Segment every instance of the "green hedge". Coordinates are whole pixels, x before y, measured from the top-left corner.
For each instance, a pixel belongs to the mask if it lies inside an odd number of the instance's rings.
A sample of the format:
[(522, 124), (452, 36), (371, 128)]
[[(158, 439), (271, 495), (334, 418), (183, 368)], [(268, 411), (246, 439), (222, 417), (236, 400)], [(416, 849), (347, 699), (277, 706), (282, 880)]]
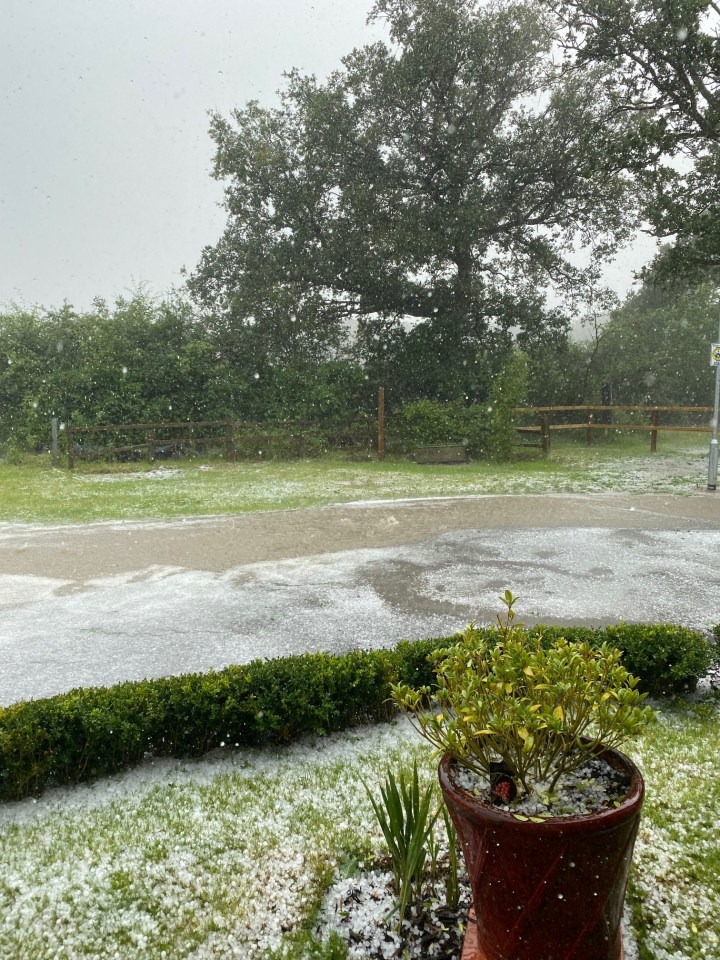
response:
[[(541, 636), (546, 646), (560, 636), (574, 642), (587, 642), (596, 647), (605, 642), (623, 651), (623, 662), (629, 672), (638, 678), (641, 690), (656, 696), (670, 696), (694, 689), (698, 678), (706, 674), (714, 659), (717, 650), (703, 633), (673, 624), (646, 625), (622, 623), (604, 628), (566, 627), (540, 625), (526, 630), (529, 636)], [(438, 647), (452, 643), (452, 637), (444, 640), (428, 640), (400, 644), (397, 649), (404, 659), (405, 670), (413, 673), (407, 682), (415, 686), (432, 685), (434, 676), (432, 666), (427, 660), (428, 654)], [(477, 632), (493, 644), (497, 636), (496, 627), (477, 627)]]
[(386, 433), (386, 441), (395, 451), (408, 453), (418, 446), (431, 445), (460, 444), (467, 446), (471, 456), (479, 456), (487, 453), (487, 417), (485, 407), (475, 404), (467, 406), (461, 401), (444, 402), (424, 399), (407, 403), (389, 420)]
[[(433, 675), (427, 654), (454, 641), (452, 637), (400, 643), (393, 650), (359, 651), (342, 655), (312, 654), (229, 667), (221, 671), (119, 684), (113, 687), (79, 689), (50, 698), (18, 703), (0, 710), (0, 800), (15, 800), (42, 792), (45, 786), (76, 783), (116, 772), (140, 762), (144, 756), (200, 756), (221, 744), (258, 745), (288, 742), (305, 733), (324, 734), (364, 722), (385, 720), (390, 718), (389, 685), (399, 681), (418, 686), (432, 683)], [(603, 630), (576, 628), (534, 628), (530, 633), (541, 632), (548, 640), (557, 635), (598, 644), (608, 640), (624, 651), (625, 664), (649, 692), (671, 694), (690, 688), (712, 663), (713, 648), (703, 634), (672, 625), (643, 626), (621, 625)], [(492, 643), (497, 635), (493, 628), (479, 628)]]

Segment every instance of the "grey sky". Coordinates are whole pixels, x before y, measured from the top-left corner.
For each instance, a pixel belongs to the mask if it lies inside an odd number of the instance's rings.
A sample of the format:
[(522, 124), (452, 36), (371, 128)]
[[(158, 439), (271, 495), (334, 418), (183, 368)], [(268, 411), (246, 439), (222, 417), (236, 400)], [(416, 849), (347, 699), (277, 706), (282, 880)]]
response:
[[(209, 176), (214, 147), (207, 133), (209, 109), (225, 113), (253, 98), (271, 106), (285, 70), (295, 66), (322, 77), (339, 64), (341, 55), (380, 36), (380, 28), (364, 24), (373, 0), (121, 0), (0, 0), (0, 301), (57, 305), (66, 299), (83, 309), (97, 294), (111, 300), (142, 282), (159, 294), (180, 281), (180, 267), (194, 268), (203, 246), (219, 237), (224, 221), (221, 186)], [(607, 280), (621, 293), (629, 286), (632, 270), (649, 258), (653, 247), (646, 239), (609, 271)]]

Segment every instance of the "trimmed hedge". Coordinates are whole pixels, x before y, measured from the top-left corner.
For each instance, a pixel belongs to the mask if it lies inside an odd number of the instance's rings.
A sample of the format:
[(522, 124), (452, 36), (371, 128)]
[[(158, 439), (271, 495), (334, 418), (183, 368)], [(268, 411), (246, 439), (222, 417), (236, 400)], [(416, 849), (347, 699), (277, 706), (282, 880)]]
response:
[(647, 625), (622, 623), (601, 629), (593, 630), (578, 628), (571, 630), (555, 627), (538, 627), (548, 642), (558, 636), (599, 645), (605, 641), (623, 652), (623, 665), (640, 681), (639, 687), (653, 696), (668, 696), (694, 690), (698, 679), (706, 674), (714, 659), (713, 646), (703, 633), (672, 624)]
[[(622, 651), (624, 667), (639, 680), (640, 689), (654, 696), (670, 696), (694, 689), (698, 679), (706, 674), (714, 659), (715, 649), (704, 633), (672, 624), (630, 624), (623, 623), (603, 628), (567, 627), (539, 625), (525, 630), (529, 637), (541, 636), (546, 646), (561, 636), (572, 642), (586, 642), (595, 647), (606, 642)], [(398, 644), (397, 650), (413, 673), (413, 678), (405, 681), (414, 686), (432, 685), (434, 678), (432, 666), (427, 657), (437, 647), (450, 645), (453, 637), (443, 640), (429, 640)], [(477, 632), (493, 644), (497, 637), (497, 629), (493, 627), (476, 627)]]
[[(77, 783), (114, 773), (139, 763), (146, 756), (200, 756), (221, 744), (254, 746), (289, 742), (305, 733), (326, 734), (360, 723), (387, 720), (392, 714), (389, 698), (391, 683), (402, 682), (415, 686), (432, 684), (434, 675), (427, 656), (434, 650), (452, 644), (453, 637), (401, 642), (392, 650), (358, 651), (342, 655), (316, 654), (255, 662), (208, 673), (123, 683), (112, 687), (79, 689), (49, 698), (18, 703), (0, 710), (0, 800), (17, 800), (40, 793), (46, 786)], [(623, 650), (625, 664), (648, 692), (671, 694), (691, 688), (712, 662), (712, 644), (700, 633), (672, 625), (621, 625), (604, 629), (537, 627), (527, 632), (550, 640), (559, 635), (596, 644), (608, 641)], [(497, 636), (495, 628), (477, 628), (493, 643)]]

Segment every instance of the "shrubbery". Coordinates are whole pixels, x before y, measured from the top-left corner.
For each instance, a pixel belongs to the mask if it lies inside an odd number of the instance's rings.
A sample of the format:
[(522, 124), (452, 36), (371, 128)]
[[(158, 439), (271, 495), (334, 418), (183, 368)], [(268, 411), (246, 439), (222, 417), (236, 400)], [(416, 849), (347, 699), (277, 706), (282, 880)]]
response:
[[(199, 756), (220, 745), (257, 745), (288, 742), (305, 733), (325, 734), (364, 722), (390, 718), (390, 684), (401, 682), (416, 686), (433, 683), (434, 675), (427, 654), (452, 642), (452, 637), (402, 643), (392, 650), (358, 651), (343, 655), (315, 654), (252, 663), (215, 672), (125, 683), (107, 688), (80, 689), (42, 700), (21, 702), (0, 710), (0, 799), (15, 800), (41, 792), (47, 785), (76, 783), (113, 773), (140, 762), (144, 756)], [(672, 625), (642, 626), (622, 625), (601, 630), (578, 628), (534, 628), (550, 640), (559, 635), (597, 645), (606, 640), (623, 650), (625, 665), (649, 692), (671, 694), (692, 687), (712, 662), (712, 646), (701, 633)], [(480, 628), (491, 640), (497, 636), (496, 628)]]
[(483, 454), (487, 446), (487, 426), (485, 422), (485, 409), (477, 405), (468, 406), (462, 401), (443, 402), (426, 399), (422, 399), (405, 404), (394, 419), (393, 430), (397, 442), (403, 452), (409, 452), (415, 447), (427, 445), (462, 444), (467, 446), (471, 455), (476, 456)]
[(513, 446), (517, 440), (516, 419), (513, 409), (526, 403), (529, 372), (527, 355), (520, 351), (515, 351), (493, 380), (490, 391), (488, 422), (489, 433), (488, 438), (488, 449), (490, 457), (498, 462), (511, 459)]
[(241, 424), (234, 435), (234, 449), (236, 459), (289, 459), (297, 457), (312, 457), (319, 456), (328, 448), (323, 434), (319, 428), (311, 425), (305, 425), (300, 429), (291, 424), (247, 426)]
[[(673, 624), (630, 624), (623, 623), (603, 628), (544, 626), (528, 628), (526, 632), (531, 636), (541, 635), (546, 646), (561, 636), (572, 642), (586, 642), (595, 648), (606, 642), (623, 652), (623, 663), (627, 670), (640, 680), (640, 689), (654, 695), (669, 696), (694, 689), (697, 679), (705, 675), (713, 661), (716, 651), (703, 633)], [(405, 682), (413, 686), (431, 685), (433, 681), (433, 667), (428, 657), (443, 641), (426, 640), (399, 644), (395, 651), (402, 657), (404, 675), (413, 677)], [(476, 627), (477, 632), (481, 634), (491, 643), (497, 635), (496, 627)]]
[(528, 360), (524, 353), (516, 350), (492, 381), (489, 404), (485, 405), (474, 403), (469, 406), (461, 400), (443, 402), (435, 400), (423, 399), (405, 403), (394, 417), (389, 430), (391, 444), (403, 452), (409, 452), (415, 447), (427, 445), (464, 444), (472, 456), (488, 456), (495, 460), (508, 460), (512, 458), (514, 445), (517, 439), (516, 418), (512, 409), (523, 404), (526, 399), (528, 377)]
[(139, 293), (129, 299), (121, 298), (112, 306), (98, 300), (88, 312), (76, 312), (69, 304), (58, 310), (10, 308), (0, 311), (0, 446), (13, 456), (50, 444), (51, 417), (76, 427), (113, 424), (246, 420), (283, 421), (289, 419), (311, 421), (322, 428), (328, 419), (347, 422), (370, 409), (376, 388), (370, 385), (359, 362), (338, 358), (338, 349), (323, 346), (322, 331), (305, 343), (305, 352), (294, 341), (292, 350), (275, 357), (268, 356), (268, 343), (256, 327), (242, 329), (243, 348), (225, 349), (189, 303), (177, 294), (161, 302)]

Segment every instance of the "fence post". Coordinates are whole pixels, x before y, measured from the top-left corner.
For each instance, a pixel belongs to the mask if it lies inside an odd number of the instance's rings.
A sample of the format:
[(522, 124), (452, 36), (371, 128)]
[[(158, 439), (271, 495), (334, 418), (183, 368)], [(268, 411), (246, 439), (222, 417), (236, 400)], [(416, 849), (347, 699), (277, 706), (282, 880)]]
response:
[(225, 426), (225, 457), (227, 461), (234, 461), (235, 457), (234, 440), (234, 425), (232, 420), (227, 420)]
[(155, 457), (155, 429), (148, 429), (146, 432), (146, 438), (148, 446), (147, 448), (149, 461), (154, 463)]
[(59, 462), (59, 445), (58, 422), (57, 417), (51, 417), (51, 441), (52, 463), (54, 467), (57, 467)]
[(657, 429), (659, 417), (657, 407), (651, 411), (651, 423), (653, 427), (650, 438), (651, 442), (650, 449), (651, 452), (655, 452), (657, 445)]
[(66, 429), (68, 457), (68, 469), (71, 470), (74, 468), (74, 448), (73, 429), (71, 425), (67, 423)]
[(385, 455), (385, 442), (384, 419), (384, 387), (379, 387), (378, 392), (377, 419), (377, 455), (379, 460), (383, 460)]
[(588, 414), (586, 436), (586, 441), (587, 445), (592, 445), (593, 441), (592, 433), (592, 429), (593, 419), (594, 419), (592, 410), (588, 410)]
[(602, 385), (601, 392), (601, 398), (604, 409), (602, 414), (603, 422), (607, 424), (612, 424), (613, 420), (612, 401), (612, 389), (611, 384), (607, 383)]
[(543, 454), (547, 457), (550, 447), (550, 418), (549, 414), (540, 415), (541, 427), (541, 442)]

